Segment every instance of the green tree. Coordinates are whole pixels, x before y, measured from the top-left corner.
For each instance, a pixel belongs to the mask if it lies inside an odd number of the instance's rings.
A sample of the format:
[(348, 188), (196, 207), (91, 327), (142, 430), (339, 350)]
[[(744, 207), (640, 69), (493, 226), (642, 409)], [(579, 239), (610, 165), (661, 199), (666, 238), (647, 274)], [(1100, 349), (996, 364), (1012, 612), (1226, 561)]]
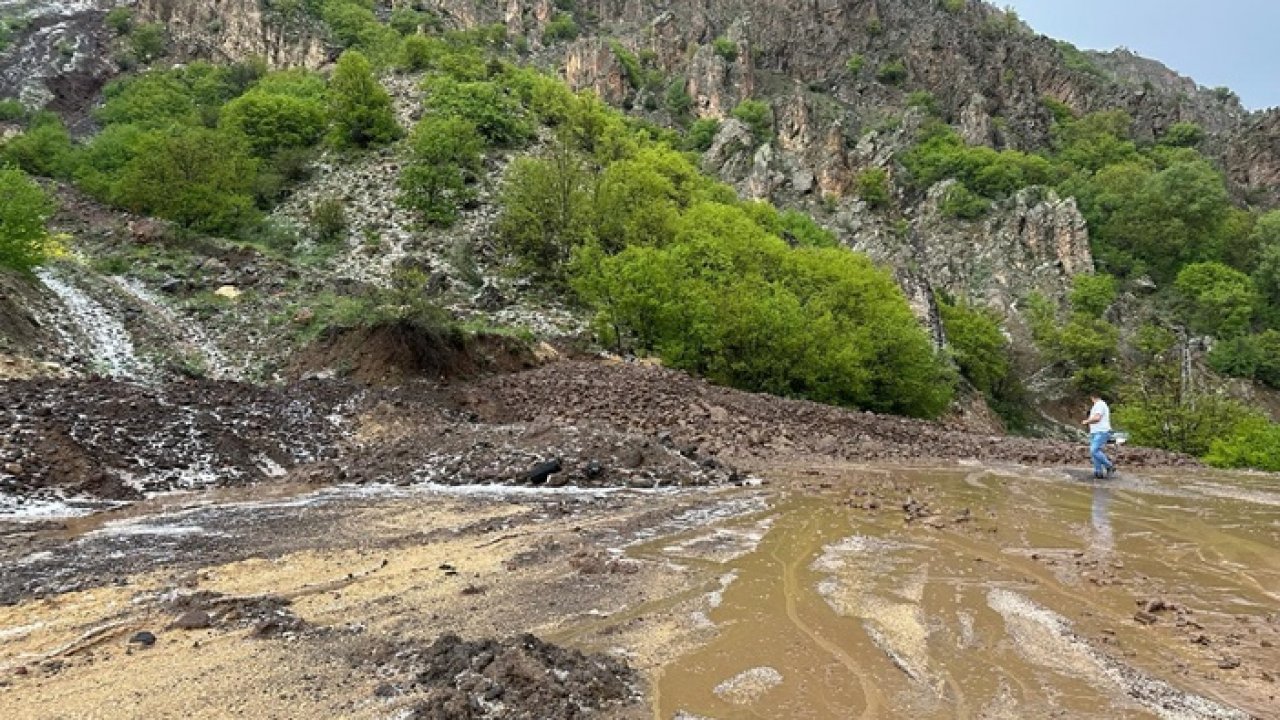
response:
[(501, 146), (515, 146), (531, 136), (533, 130), (518, 96), (496, 81), (461, 82), (449, 76), (444, 76), (430, 79), (426, 84), (428, 92), (427, 106), (439, 114), (457, 116), (472, 122), (487, 142)]
[(165, 54), (168, 43), (168, 37), (164, 25), (160, 23), (145, 23), (134, 27), (128, 35), (131, 50), (135, 59), (141, 63), (149, 63)]
[(1174, 285), (1178, 298), (1178, 307), (1182, 318), (1193, 332), (1220, 337), (1235, 337), (1248, 332), (1258, 297), (1252, 281), (1248, 276), (1220, 263), (1208, 262), (1188, 265), (1179, 272)]
[(328, 120), (325, 107), (319, 100), (288, 95), (268, 93), (260, 90), (253, 90), (228, 103), (222, 110), (220, 126), (245, 138), (253, 154), (259, 157), (269, 157), (282, 150), (312, 146), (322, 138), (326, 130)]
[(46, 227), (49, 218), (55, 210), (54, 203), (43, 190), (19, 169), (12, 166), (0, 166), (0, 266), (23, 272), (29, 272), (47, 259), (53, 248)]
[(1117, 285), (1114, 277), (1104, 274), (1083, 274), (1074, 276), (1069, 301), (1074, 310), (1085, 314), (1093, 318), (1101, 318), (1106, 311), (1112, 306), (1117, 296)]
[(132, 211), (154, 215), (172, 220), (190, 228), (207, 232), (234, 233), (256, 221), (258, 216), (253, 206), (253, 193), (258, 164), (249, 155), (243, 143), (224, 133), (198, 127), (194, 128), (175, 128), (146, 135), (138, 144), (137, 152), (124, 167), (114, 191), (117, 201)]
[(962, 375), (984, 394), (993, 395), (1009, 374), (1008, 342), (1000, 329), (998, 320), (992, 311), (973, 307), (964, 303), (950, 303), (940, 298), (939, 308), (946, 336), (953, 355)]
[(73, 167), (73, 148), (69, 134), (59, 117), (50, 113), (39, 113), (25, 132), (0, 145), (0, 158), (10, 161), (29, 173), (47, 177), (65, 178), (71, 174)]
[(856, 177), (855, 189), (859, 197), (872, 209), (879, 209), (888, 206), (891, 200), (889, 185), (889, 179), (887, 171), (882, 168), (877, 167), (864, 170)]
[(502, 213), (497, 222), (496, 233), (501, 245), (515, 256), (520, 267), (527, 273), (541, 279), (559, 283), (565, 279), (565, 266), (575, 249), (590, 240), (594, 214), (594, 181), (584, 159), (568, 141), (561, 139), (540, 157), (518, 158), (508, 169), (501, 193)]
[(353, 147), (362, 148), (389, 143), (402, 136), (402, 131), (396, 120), (388, 93), (374, 77), (368, 60), (358, 51), (348, 50), (339, 57), (329, 89), (329, 111), (334, 126), (333, 143), (339, 147)]
[(422, 221), (430, 225), (450, 226), (456, 219), (459, 206), (474, 197), (467, 184), (480, 170), (483, 141), (474, 125), (462, 118), (431, 116), (418, 123), (411, 138), (411, 159), (403, 171), (399, 182), (401, 204), (415, 211)]
[(741, 101), (732, 113), (733, 117), (741, 121), (747, 125), (757, 143), (766, 143), (773, 137), (773, 111), (771, 106), (763, 101), (749, 99)]

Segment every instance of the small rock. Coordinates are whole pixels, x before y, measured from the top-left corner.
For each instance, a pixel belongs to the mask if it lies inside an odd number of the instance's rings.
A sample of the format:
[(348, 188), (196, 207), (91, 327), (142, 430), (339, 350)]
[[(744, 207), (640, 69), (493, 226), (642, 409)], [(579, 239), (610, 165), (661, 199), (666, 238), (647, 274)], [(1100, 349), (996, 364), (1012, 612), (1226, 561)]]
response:
[(1154, 624), (1158, 621), (1158, 617), (1152, 613), (1142, 610), (1138, 610), (1134, 616), (1134, 620), (1143, 625), (1150, 625)]
[(229, 300), (237, 300), (243, 293), (233, 285), (223, 285), (214, 291), (214, 295), (221, 298)]
[(19, 463), (8, 463), (4, 465), (4, 472), (10, 475), (17, 476), (22, 476), (24, 468)]
[(563, 471), (562, 462), (558, 457), (554, 459), (541, 463), (535, 466), (527, 472), (524, 479), (526, 483), (533, 485), (545, 484), (550, 475)]
[(170, 627), (174, 628), (188, 630), (203, 629), (211, 627), (213, 623), (212, 618), (208, 613), (202, 610), (193, 610), (183, 614), (174, 621)]
[(315, 317), (315, 313), (313, 309), (309, 307), (303, 307), (297, 311), (292, 319), (292, 323), (299, 325), (306, 325), (311, 323)]
[(150, 647), (154, 645), (157, 639), (155, 635), (148, 631), (139, 631), (132, 636), (129, 641), (129, 644), (134, 645), (138, 645), (144, 647)]
[(1218, 663), (1218, 668), (1226, 670), (1235, 669), (1241, 666), (1241, 662), (1238, 658), (1230, 657), (1222, 657)]

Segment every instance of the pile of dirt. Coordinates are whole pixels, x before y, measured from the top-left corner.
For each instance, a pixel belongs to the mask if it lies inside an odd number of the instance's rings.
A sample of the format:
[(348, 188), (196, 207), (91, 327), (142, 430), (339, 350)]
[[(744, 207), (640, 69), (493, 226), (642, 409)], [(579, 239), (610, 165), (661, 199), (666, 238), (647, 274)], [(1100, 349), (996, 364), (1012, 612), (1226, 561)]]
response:
[(593, 712), (629, 705), (638, 701), (635, 672), (620, 660), (604, 655), (589, 655), (547, 643), (528, 633), (508, 640), (467, 641), (448, 633), (420, 652), (410, 654), (402, 659), (416, 669), (413, 688), (426, 691), (426, 698), (410, 716), (419, 720), (454, 720), (562, 718), (566, 720), (591, 716)]
[[(461, 403), (491, 423), (525, 423), (548, 416), (563, 426), (605, 424), (621, 432), (646, 436), (662, 434), (678, 447), (739, 462), (809, 455), (857, 461), (901, 461), (965, 459), (1040, 465), (1079, 464), (1082, 448), (1076, 443), (977, 434), (939, 423), (869, 413), (719, 387), (675, 371), (643, 364), (573, 361), (558, 363), (529, 372), (484, 379), (462, 396)], [(1126, 447), (1119, 455), (1121, 465), (1137, 467), (1197, 465), (1193, 458), (1157, 450)]]
[(512, 372), (533, 368), (537, 364), (535, 356), (526, 343), (513, 337), (493, 334), (469, 335), (458, 330), (427, 328), (405, 321), (383, 323), (373, 327), (335, 328), (327, 332), (316, 342), (296, 356), (290, 373), (300, 378), (340, 367), (345, 377), (364, 384), (394, 384), (417, 378), (428, 378), (444, 380), (472, 377), (485, 372)]
[(304, 383), (285, 388), (265, 388), (226, 382), (190, 381), (152, 388), (102, 379), (69, 380), (35, 380), (0, 383), (0, 491), (27, 496), (55, 490), (71, 494), (123, 500), (139, 498), (142, 493), (205, 485), (247, 483), (283, 475), (290, 467), (334, 457), (341, 428), (335, 420), (344, 404), (353, 400), (352, 389), (332, 384)]

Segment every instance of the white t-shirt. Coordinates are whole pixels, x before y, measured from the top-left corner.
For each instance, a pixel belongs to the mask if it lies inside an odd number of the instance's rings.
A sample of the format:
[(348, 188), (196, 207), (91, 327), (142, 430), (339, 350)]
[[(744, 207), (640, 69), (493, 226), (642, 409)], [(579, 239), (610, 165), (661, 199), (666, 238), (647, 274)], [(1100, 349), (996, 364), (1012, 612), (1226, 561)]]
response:
[(1090, 433), (1107, 432), (1111, 432), (1110, 413), (1109, 407), (1106, 402), (1102, 400), (1098, 400), (1093, 406), (1090, 412), (1090, 417), (1096, 416), (1100, 419), (1096, 422), (1089, 425)]

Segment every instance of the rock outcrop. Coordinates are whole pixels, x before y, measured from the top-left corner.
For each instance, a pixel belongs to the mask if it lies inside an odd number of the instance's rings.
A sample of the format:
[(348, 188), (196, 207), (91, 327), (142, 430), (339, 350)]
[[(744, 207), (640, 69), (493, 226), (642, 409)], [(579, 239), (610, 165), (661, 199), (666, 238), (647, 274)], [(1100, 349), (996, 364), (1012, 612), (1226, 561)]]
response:
[(180, 55), (230, 61), (259, 56), (274, 66), (295, 66), (318, 67), (329, 59), (329, 53), (323, 33), (303, 20), (295, 20), (264, 15), (262, 3), (257, 0), (216, 0), (212, 2), (195, 2), (191, 0), (140, 0), (137, 9), (140, 19), (165, 23), (173, 47)]

